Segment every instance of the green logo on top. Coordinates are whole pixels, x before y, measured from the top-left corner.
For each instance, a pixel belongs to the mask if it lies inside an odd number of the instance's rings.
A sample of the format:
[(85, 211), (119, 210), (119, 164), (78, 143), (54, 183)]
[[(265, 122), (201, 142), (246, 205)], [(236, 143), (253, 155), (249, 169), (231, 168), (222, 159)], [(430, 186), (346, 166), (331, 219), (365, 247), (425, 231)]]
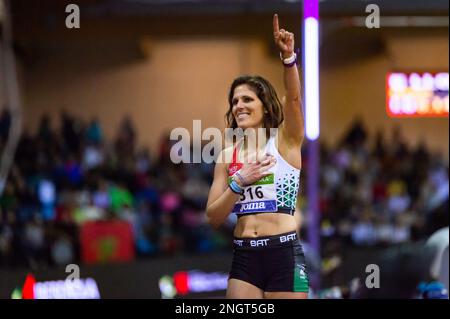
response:
[[(252, 184), (253, 185), (262, 185), (273, 184), (274, 182), (274, 175), (272, 172), (271, 174), (264, 177)], [(228, 178), (228, 184), (231, 183), (232, 178), (230, 175)]]

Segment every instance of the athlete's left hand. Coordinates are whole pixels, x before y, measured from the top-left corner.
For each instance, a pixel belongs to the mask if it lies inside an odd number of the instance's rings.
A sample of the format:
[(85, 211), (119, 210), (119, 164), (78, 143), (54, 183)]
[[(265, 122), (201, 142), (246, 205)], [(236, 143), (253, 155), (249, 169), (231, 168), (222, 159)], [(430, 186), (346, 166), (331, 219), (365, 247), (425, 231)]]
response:
[(293, 54), (294, 50), (294, 34), (283, 29), (280, 30), (279, 27), (278, 15), (276, 13), (273, 17), (273, 24), (274, 40), (277, 47), (280, 51), (282, 55), (283, 59), (288, 58)]

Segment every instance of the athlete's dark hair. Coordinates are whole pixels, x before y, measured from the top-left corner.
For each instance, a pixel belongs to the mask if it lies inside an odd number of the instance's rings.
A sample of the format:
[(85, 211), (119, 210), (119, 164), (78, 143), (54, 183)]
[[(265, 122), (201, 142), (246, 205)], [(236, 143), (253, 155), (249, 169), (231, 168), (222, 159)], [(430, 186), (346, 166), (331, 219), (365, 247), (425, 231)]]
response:
[(232, 101), (236, 87), (246, 84), (250, 87), (262, 102), (264, 110), (263, 128), (266, 128), (266, 134), (268, 138), (270, 135), (270, 128), (278, 128), (284, 119), (281, 102), (280, 101), (275, 90), (269, 81), (260, 76), (253, 76), (246, 75), (238, 77), (234, 80), (231, 86), (228, 97), (229, 109), (225, 115), (227, 126), (233, 129), (237, 128), (237, 123), (232, 112), (233, 105)]

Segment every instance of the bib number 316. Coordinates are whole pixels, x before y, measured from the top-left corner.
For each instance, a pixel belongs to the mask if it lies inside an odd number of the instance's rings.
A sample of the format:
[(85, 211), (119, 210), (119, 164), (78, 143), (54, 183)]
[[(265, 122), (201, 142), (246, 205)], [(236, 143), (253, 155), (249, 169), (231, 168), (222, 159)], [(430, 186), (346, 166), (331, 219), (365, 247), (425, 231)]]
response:
[(264, 195), (262, 191), (262, 186), (257, 186), (255, 187), (249, 187), (244, 190), (243, 194), (241, 194), (240, 201), (244, 201), (249, 199), (252, 200), (257, 199), (261, 199), (265, 196)]

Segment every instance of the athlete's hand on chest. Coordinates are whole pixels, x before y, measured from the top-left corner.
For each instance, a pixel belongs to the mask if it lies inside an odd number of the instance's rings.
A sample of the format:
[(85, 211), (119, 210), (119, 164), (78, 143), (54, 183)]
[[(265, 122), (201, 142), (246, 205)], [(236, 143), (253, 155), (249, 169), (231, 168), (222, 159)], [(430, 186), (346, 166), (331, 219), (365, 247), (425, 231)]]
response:
[(243, 181), (239, 178), (235, 178), (236, 182), (241, 186), (245, 186), (250, 185), (264, 177), (270, 174), (269, 170), (277, 163), (275, 157), (269, 154), (266, 154), (261, 157), (244, 163), (241, 169), (237, 173), (242, 177)]

